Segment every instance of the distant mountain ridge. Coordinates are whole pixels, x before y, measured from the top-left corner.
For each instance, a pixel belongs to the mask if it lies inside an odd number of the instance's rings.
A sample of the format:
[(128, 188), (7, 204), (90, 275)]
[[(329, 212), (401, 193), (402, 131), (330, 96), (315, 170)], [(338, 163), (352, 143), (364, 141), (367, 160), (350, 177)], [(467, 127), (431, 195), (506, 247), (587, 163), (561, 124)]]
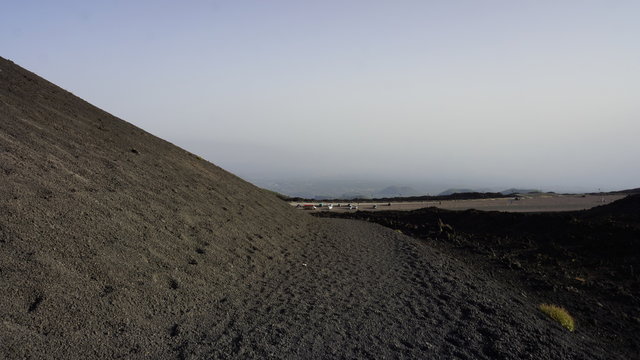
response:
[[(451, 188), (444, 191), (438, 194), (440, 196), (447, 196), (455, 194), (472, 193), (478, 193), (493, 192), (493, 190), (483, 188), (483, 189), (456, 188), (455, 188)], [(515, 194), (522, 194), (542, 192), (540, 191), (542, 190), (532, 189), (510, 188), (505, 190), (498, 192), (504, 195)]]
[(452, 189), (448, 189), (438, 194), (438, 196), (446, 196), (451, 195), (457, 193), (469, 193), (478, 192), (478, 190), (476, 190), (465, 188), (450, 188)]

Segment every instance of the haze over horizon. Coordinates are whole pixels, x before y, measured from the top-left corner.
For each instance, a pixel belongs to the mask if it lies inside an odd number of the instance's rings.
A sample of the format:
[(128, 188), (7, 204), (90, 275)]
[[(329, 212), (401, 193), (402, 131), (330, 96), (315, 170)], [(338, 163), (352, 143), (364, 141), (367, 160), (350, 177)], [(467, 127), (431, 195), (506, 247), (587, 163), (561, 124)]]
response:
[(636, 100), (640, 90), (639, 2), (632, 1), (485, 1), (404, 1), (398, 2), (366, 1), (337, 2), (254, 1), (126, 2), (35, 1), (6, 4), (0, 14), (0, 40), (2, 55), (103, 109), (259, 185), (271, 181), (361, 181), (430, 186), (524, 187), (548, 189), (612, 190), (639, 187), (640, 171), (636, 158), (640, 151), (640, 103)]

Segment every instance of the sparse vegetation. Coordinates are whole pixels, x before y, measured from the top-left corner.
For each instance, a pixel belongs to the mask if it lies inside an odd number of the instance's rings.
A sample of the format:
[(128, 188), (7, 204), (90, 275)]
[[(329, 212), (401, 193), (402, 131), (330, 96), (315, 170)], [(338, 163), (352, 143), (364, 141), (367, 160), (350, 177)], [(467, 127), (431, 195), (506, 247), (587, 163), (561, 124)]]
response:
[(550, 304), (541, 304), (539, 307), (540, 310), (559, 323), (564, 327), (570, 331), (575, 331), (575, 323), (573, 317), (569, 314), (567, 310), (559, 306)]

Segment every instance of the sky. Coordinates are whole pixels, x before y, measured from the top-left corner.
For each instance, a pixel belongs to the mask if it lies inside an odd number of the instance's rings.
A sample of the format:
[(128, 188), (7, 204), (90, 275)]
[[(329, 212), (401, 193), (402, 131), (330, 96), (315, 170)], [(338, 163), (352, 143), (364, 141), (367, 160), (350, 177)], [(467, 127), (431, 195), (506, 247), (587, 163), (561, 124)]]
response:
[(640, 187), (640, 100), (640, 1), (541, 0), (359, 1), (24, 1), (5, 2), (0, 13), (0, 54), (103, 109), (251, 181), (374, 179), (392, 184), (427, 183), (441, 186), (528, 187), (543, 189), (611, 190)]

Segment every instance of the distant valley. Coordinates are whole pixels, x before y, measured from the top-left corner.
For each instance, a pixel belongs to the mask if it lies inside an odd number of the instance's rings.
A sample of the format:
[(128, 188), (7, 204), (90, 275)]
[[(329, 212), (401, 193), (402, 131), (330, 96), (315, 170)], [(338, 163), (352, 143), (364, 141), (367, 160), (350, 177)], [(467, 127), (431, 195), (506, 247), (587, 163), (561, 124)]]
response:
[(260, 187), (294, 198), (300, 198), (321, 200), (336, 199), (366, 199), (407, 197), (435, 195), (440, 196), (447, 196), (455, 193), (492, 192), (505, 195), (517, 193), (522, 194), (543, 191), (538, 189), (525, 188), (487, 187), (448, 187), (444, 184), (425, 183), (424, 185), (418, 183), (402, 184), (390, 184), (383, 181), (364, 180), (277, 180), (247, 179), (251, 182)]

